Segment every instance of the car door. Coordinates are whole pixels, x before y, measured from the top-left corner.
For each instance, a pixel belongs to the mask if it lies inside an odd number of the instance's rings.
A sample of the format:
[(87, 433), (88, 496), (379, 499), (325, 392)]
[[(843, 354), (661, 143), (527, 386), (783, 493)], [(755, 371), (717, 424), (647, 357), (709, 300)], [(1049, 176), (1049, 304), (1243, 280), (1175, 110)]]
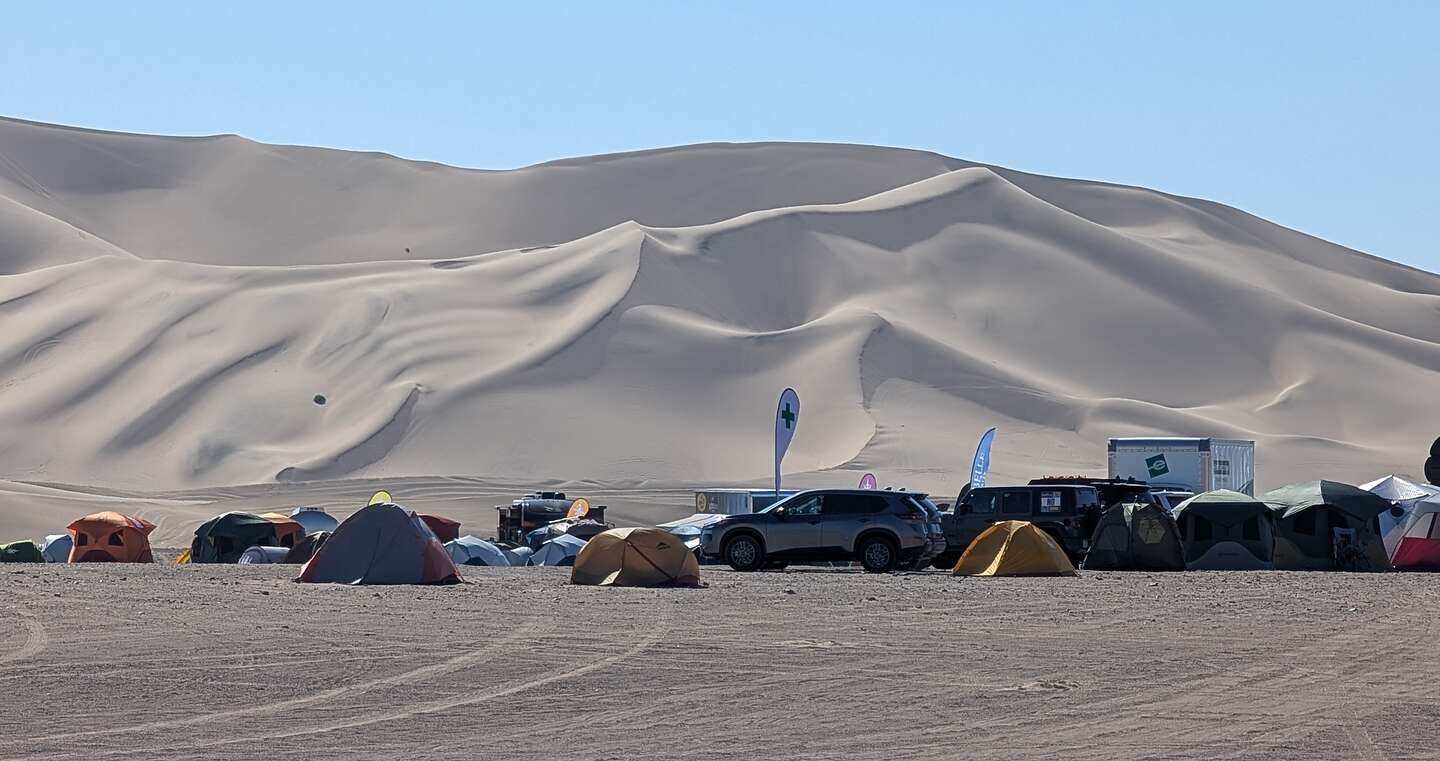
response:
[(882, 496), (833, 494), (824, 496), (822, 507), (821, 542), (826, 559), (845, 559), (852, 553), (859, 534), (867, 529), (877, 525), (877, 520), (887, 507), (886, 499)]
[(765, 538), (767, 554), (785, 557), (795, 557), (811, 555), (817, 552), (821, 544), (822, 509), (825, 495), (799, 496), (775, 509), (775, 521), (767, 529)]
[(963, 549), (977, 536), (992, 524), (1002, 519), (999, 515), (1002, 492), (998, 490), (986, 489), (981, 488), (971, 492), (966, 498), (964, 503), (965, 511), (961, 517), (960, 530), (955, 538), (947, 536), (947, 540), (953, 541), (958, 549)]

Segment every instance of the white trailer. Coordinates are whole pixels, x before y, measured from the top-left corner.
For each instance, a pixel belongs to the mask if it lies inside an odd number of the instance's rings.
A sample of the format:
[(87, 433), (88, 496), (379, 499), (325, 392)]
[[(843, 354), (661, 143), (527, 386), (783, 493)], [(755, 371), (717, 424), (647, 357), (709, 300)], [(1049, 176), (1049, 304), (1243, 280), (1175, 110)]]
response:
[(1209, 438), (1150, 437), (1146, 438), (1111, 438), (1108, 447), (1109, 477), (1113, 479), (1132, 478), (1149, 483), (1153, 489), (1166, 489), (1196, 493), (1226, 489), (1254, 496), (1254, 441)]

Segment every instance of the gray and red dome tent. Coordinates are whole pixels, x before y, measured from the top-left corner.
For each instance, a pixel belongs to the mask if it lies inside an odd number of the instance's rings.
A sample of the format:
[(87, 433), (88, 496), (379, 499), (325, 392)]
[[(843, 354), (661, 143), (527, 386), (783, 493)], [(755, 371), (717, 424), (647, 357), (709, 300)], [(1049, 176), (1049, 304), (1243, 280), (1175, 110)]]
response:
[(303, 567), (297, 581), (317, 583), (366, 584), (433, 584), (456, 583), (461, 580), (457, 569), (444, 547), (422, 520), (414, 513), (394, 504), (380, 503), (362, 508), (340, 524)]

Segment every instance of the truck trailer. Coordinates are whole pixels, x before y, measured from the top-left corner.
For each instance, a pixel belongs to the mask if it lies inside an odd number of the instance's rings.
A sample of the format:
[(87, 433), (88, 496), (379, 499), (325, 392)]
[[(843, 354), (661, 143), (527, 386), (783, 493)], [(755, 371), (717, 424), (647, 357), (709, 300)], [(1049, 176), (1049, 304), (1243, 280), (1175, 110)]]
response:
[(1199, 493), (1222, 489), (1236, 491), (1254, 497), (1254, 441), (1211, 438), (1149, 437), (1145, 438), (1111, 438), (1108, 447), (1109, 478), (1114, 479), (1133, 478), (1148, 483), (1152, 490), (1159, 489)]

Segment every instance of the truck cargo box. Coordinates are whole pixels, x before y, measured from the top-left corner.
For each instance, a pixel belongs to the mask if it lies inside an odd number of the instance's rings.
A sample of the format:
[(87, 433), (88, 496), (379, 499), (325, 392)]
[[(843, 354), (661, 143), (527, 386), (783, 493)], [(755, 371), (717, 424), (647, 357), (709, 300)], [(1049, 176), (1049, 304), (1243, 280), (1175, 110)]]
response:
[(1147, 438), (1110, 438), (1108, 449), (1109, 478), (1134, 478), (1148, 483), (1153, 487), (1197, 493), (1226, 489), (1254, 496), (1254, 441), (1211, 438), (1149, 437)]

